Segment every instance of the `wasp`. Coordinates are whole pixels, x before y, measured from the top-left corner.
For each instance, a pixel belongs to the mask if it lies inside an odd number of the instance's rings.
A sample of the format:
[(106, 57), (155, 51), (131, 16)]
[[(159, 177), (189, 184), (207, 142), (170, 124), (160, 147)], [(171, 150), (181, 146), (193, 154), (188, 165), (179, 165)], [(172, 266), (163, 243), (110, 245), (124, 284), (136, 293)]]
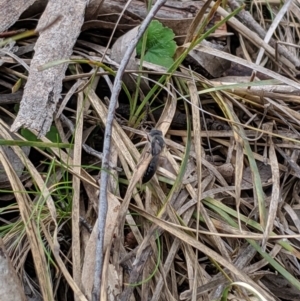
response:
[(165, 140), (164, 142), (162, 131), (156, 129), (152, 129), (149, 133), (148, 136), (150, 143), (150, 150), (152, 157), (152, 158), (143, 176), (142, 181), (143, 184), (146, 183), (151, 180), (151, 179), (154, 175), (158, 167), (159, 159), (159, 157), (165, 145)]

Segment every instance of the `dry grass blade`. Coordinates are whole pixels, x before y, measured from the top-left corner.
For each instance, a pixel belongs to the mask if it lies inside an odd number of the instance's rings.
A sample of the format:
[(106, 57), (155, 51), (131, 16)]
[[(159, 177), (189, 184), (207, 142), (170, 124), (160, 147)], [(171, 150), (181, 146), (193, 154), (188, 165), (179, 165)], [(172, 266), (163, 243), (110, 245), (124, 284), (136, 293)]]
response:
[[(85, 254), (84, 261), (82, 269), (82, 276), (81, 280), (83, 288), (85, 294), (89, 300), (91, 299), (93, 280), (94, 271), (95, 265), (95, 257), (97, 229), (97, 221), (94, 226), (91, 234), (87, 243), (85, 250)], [(117, 223), (119, 210), (120, 206), (120, 201), (112, 193), (108, 193), (109, 200), (108, 205), (108, 216), (110, 217), (106, 222), (105, 230), (104, 249), (106, 250), (110, 250), (110, 246), (112, 238), (116, 235), (116, 231), (115, 227)], [(111, 283), (108, 283), (108, 286), (113, 290), (115, 289)], [(114, 281), (117, 281), (118, 276)]]
[(227, 59), (233, 62), (236, 62), (241, 65), (246, 66), (252, 69), (267, 75), (271, 77), (280, 81), (281, 82), (293, 87), (297, 89), (300, 89), (300, 85), (295, 81), (289, 79), (275, 72), (247, 61), (243, 59), (227, 53), (220, 51), (214, 49), (209, 47), (203, 46), (202, 45), (198, 47), (200, 47), (201, 51), (210, 54), (226, 59)]
[[(73, 278), (76, 283), (80, 288), (81, 280), (81, 272), (82, 268), (81, 257), (80, 232), (79, 226), (80, 226), (79, 218), (80, 214), (80, 178), (74, 176), (72, 188), (73, 187), (72, 213), (72, 247), (73, 269)], [(74, 141), (74, 155), (73, 157), (74, 171), (79, 174), (81, 173), (81, 165), (82, 147), (83, 137), (82, 139), (83, 124), (84, 96), (82, 91), (78, 96), (77, 100), (77, 104), (76, 127)], [(76, 294), (74, 299), (77, 300)]]
[(55, 259), (60, 269), (66, 280), (70, 286), (73, 290), (76, 297), (81, 301), (88, 301), (82, 292), (73, 279), (69, 272), (64, 263), (59, 255), (59, 251), (53, 243), (51, 238), (44, 225), (42, 224), (41, 223), (41, 228), (42, 228), (48, 243), (53, 253)]
[[(266, 34), (264, 30), (253, 18), (250, 13), (246, 11), (243, 11), (239, 13), (237, 17), (241, 19), (241, 20), (247, 27), (255, 32), (262, 38), (268, 39), (268, 34)], [(277, 45), (277, 48), (281, 55), (288, 59), (294, 66), (298, 71), (300, 67), (300, 63), (298, 58), (291, 53), (288, 52), (286, 48), (284, 48), (280, 45)], [(229, 0), (228, 2), (229, 6), (233, 9), (235, 9), (240, 6), (239, 5), (235, 0)], [(290, 5), (291, 1), (287, 1), (285, 5), (283, 6), (282, 11), (287, 10)], [(271, 46), (275, 47), (276, 43), (276, 42), (273, 38), (270, 42)], [(279, 14), (278, 19), (280, 18), (281, 14)]]
[[(26, 125), (37, 120), (43, 129), (52, 122), (54, 107), (57, 116), (47, 136), (37, 137), (41, 132), (24, 129), (12, 135), (8, 129), (14, 121), (22, 97), (27, 98), (31, 72), (36, 66), (36, 56), (42, 51), (40, 38), (67, 22), (69, 27), (73, 17), (64, 19), (75, 7), (73, 2), (53, 14), (63, 14), (56, 19), (44, 17), (54, 6), (66, 4), (65, 0), (57, 4), (51, 1), (36, 30), (23, 31), (23, 26), (35, 29), (38, 15), (26, 16), (5, 33), (0, 33), (0, 66), (0, 147), (17, 155), (8, 160), (0, 151), (0, 183), (0, 236), (25, 289), (46, 299), (62, 301), (72, 295), (74, 300), (119, 301), (202, 300), (256, 300), (259, 293), (261, 300), (300, 300), (300, 251), (300, 154), (300, 92), (298, 64), (300, 49), (297, 45), (300, 38), (300, 4), (294, 1), (246, 1), (239, 9), (231, 10), (229, 4), (236, 6), (235, 0), (221, 1), (168, 2), (158, 13), (155, 24), (162, 29), (162, 36), (155, 31), (152, 39), (152, 27), (147, 30), (147, 37), (142, 38), (142, 56), (130, 55), (138, 36), (152, 16), (147, 14), (147, 9), (157, 8), (164, 0), (148, 5), (129, 0), (125, 5), (113, 0), (103, 3), (103, 9), (81, 27), (80, 39), (72, 50), (74, 36), (65, 35), (64, 27), (54, 32), (53, 37), (72, 42), (67, 45), (70, 52), (61, 59), (53, 56), (39, 67), (37, 73), (41, 78), (34, 81), (35, 88), (39, 90), (31, 99), (31, 118)], [(243, 10), (259, 23), (260, 37), (252, 30), (233, 17)], [(136, 28), (131, 47), (118, 44), (132, 28)], [(123, 54), (115, 57), (115, 49), (123, 49), (135, 66), (126, 70)], [(87, 17), (96, 13), (102, 0), (93, 0), (86, 9)], [(79, 0), (80, 4), (73, 13), (82, 21), (85, 0)], [(161, 62), (173, 64), (168, 68), (157, 65), (158, 46), (163, 48)], [(56, 47), (49, 37), (47, 46), (55, 56), (64, 45)], [(57, 69), (64, 70), (45, 84), (44, 79)], [(134, 79), (134, 87), (127, 86), (123, 73)], [(106, 203), (98, 200), (108, 200), (107, 220), (105, 224)], [(285, 48), (291, 56), (278, 53)], [(8, 163), (19, 160), (20, 167)], [(147, 89), (140, 84), (147, 79)], [(31, 151), (25, 154), (24, 145)]]
[[(274, 221), (276, 217), (279, 203), (280, 201), (280, 174), (278, 165), (278, 161), (275, 150), (274, 144), (272, 139), (270, 136), (269, 141), (269, 156), (272, 173), (272, 194), (270, 202), (269, 210), (268, 215), (266, 226), (266, 229), (264, 235), (264, 239), (262, 245), (264, 247), (265, 247), (267, 242), (267, 238), (270, 234), (273, 229), (274, 225)], [(270, 131), (272, 130), (272, 126), (270, 126)]]
[(197, 240), (186, 233), (178, 229), (175, 225), (159, 219), (141, 210), (137, 207), (131, 205), (132, 209), (133, 209), (140, 214), (155, 224), (186, 243), (196, 248), (219, 263), (221, 265), (225, 267), (243, 281), (249, 284), (253, 287), (265, 297), (269, 300), (276, 300), (270, 295), (264, 291), (249, 277), (237, 268), (231, 263), (226, 260), (220, 255)]
[[(41, 197), (46, 201), (52, 220), (55, 226), (54, 237), (53, 235), (54, 243), (58, 249), (59, 245), (57, 239), (57, 223), (56, 216), (57, 218), (56, 208), (54, 204), (54, 202), (51, 196), (51, 194), (45, 184), (45, 183), (37, 169), (34, 166), (31, 161), (27, 158), (19, 147), (15, 146), (12, 147), (19, 158), (28, 169), (31, 175), (37, 184), (40, 189), (41, 193)], [(2, 125), (4, 124), (0, 122), (0, 127), (3, 137), (4, 137), (9, 140), (12, 139), (12, 138), (7, 128)]]
[[(253, 153), (250, 147), (249, 142), (244, 138), (246, 137), (242, 126), (237, 125), (239, 122), (238, 118), (231, 105), (228, 101), (225, 95), (224, 100), (221, 94), (217, 92), (214, 97), (216, 101), (220, 107), (223, 111), (224, 115), (228, 117), (228, 119), (234, 122), (234, 135), (236, 143), (236, 163), (235, 172), (236, 170), (235, 179), (236, 193), (237, 211), (239, 216), (239, 210), (241, 190), (242, 185), (243, 167), (243, 163), (244, 159), (243, 154), (243, 148), (244, 148), (248, 158), (252, 176), (254, 183), (255, 181), (254, 191), (255, 197), (259, 207), (260, 221), (263, 228), (265, 228), (266, 218), (264, 200), (260, 177), (257, 166), (254, 159)], [(240, 219), (239, 220), (239, 225), (241, 229)]]
[(163, 135), (165, 135), (168, 131), (171, 125), (171, 124), (176, 112), (177, 103), (176, 94), (174, 90), (175, 89), (171, 89), (171, 84), (168, 84), (167, 89), (168, 87), (168, 94), (164, 107), (163, 111), (160, 116), (159, 120), (158, 120), (156, 128), (162, 131)]
[[(133, 266), (133, 270), (130, 274), (129, 284), (137, 284), (139, 276), (145, 267), (145, 264), (153, 249), (155, 254), (157, 253), (155, 245), (153, 241), (153, 236), (155, 232), (158, 238), (158, 230), (156, 226), (152, 226), (147, 232), (140, 246), (139, 246)], [(185, 171), (186, 166), (190, 147), (188, 142), (184, 156), (181, 168), (179, 170), (178, 175), (174, 184), (167, 198), (165, 199), (161, 209), (159, 211), (158, 216), (165, 219), (167, 211), (172, 220), (177, 220), (173, 213), (169, 208), (170, 202), (174, 195), (175, 191), (178, 191), (181, 185), (183, 175)], [(121, 293), (120, 300), (125, 301), (129, 300), (133, 290), (133, 286), (131, 285)], [(131, 193), (132, 188), (130, 186), (132, 182), (131, 181), (128, 188), (123, 202), (130, 202), (126, 200), (128, 189)], [(175, 170), (178, 170), (176, 162), (172, 162)], [(145, 281), (146, 282), (151, 279), (152, 275)], [(156, 256), (159, 258), (156, 260), (160, 260), (160, 256)], [(126, 208), (129, 206), (126, 204)], [(143, 280), (142, 284), (144, 284)]]
[[(201, 133), (200, 116), (197, 107), (199, 107), (199, 101), (195, 84), (196, 83), (188, 82), (191, 97), (192, 107), (194, 139), (196, 154), (198, 185), (196, 200), (197, 200), (196, 219), (198, 221), (201, 214), (204, 219), (210, 231), (215, 233), (217, 231), (212, 222), (206, 210), (200, 201), (203, 197), (202, 188), (201, 184), (202, 172), (202, 161), (204, 154), (202, 156), (201, 140), (200, 136), (197, 134)], [(226, 259), (230, 261), (230, 257), (225, 247), (224, 242), (217, 236), (212, 238), (216, 246), (220, 251)], [(192, 291), (192, 300), (196, 300), (197, 296), (196, 294), (197, 290), (196, 281), (196, 273), (194, 273), (194, 285)], [(199, 223), (197, 223), (196, 230), (196, 239), (198, 240)], [(205, 284), (204, 279), (202, 273), (201, 276), (200, 283)], [(198, 258), (198, 249), (196, 253), (194, 258)], [(194, 266), (197, 266), (195, 261)], [(238, 197), (239, 194), (236, 192)]]
[[(230, 18), (232, 19), (228, 20), (228, 24), (248, 39), (255, 45), (258, 47), (263, 47), (268, 54), (272, 57), (275, 58), (276, 54), (275, 49), (270, 46), (270, 45), (266, 43), (254, 32), (235, 18)], [(295, 64), (291, 63), (290, 61), (283, 57), (281, 57), (280, 60), (283, 63), (289, 68), (293, 69), (295, 68)], [(219, 7), (217, 12), (222, 16), (225, 17), (229, 14), (226, 10), (221, 7)], [(213, 1), (210, 6), (214, 5)]]
[(152, 157), (150, 154), (149, 150), (149, 146), (146, 147), (144, 151), (134, 171), (131, 179), (129, 183), (128, 188), (125, 195), (120, 209), (118, 221), (119, 221), (118, 225), (120, 233), (122, 232), (121, 229), (124, 225), (124, 223), (129, 204), (130, 201), (137, 183), (141, 180), (150, 162)]
[[(170, 249), (164, 265), (162, 268), (165, 274), (167, 274), (172, 266), (174, 264), (172, 264), (178, 250), (180, 244), (180, 240), (176, 239), (175, 239)], [(163, 285), (166, 285), (166, 282), (163, 275), (160, 275), (159, 279), (155, 288), (151, 301), (156, 301), (160, 300), (162, 288), (163, 288)]]
[[(272, 23), (264, 39), (264, 42), (268, 43), (274, 33), (274, 32), (282, 19), (288, 10), (292, 1), (293, 0), (290, 0), (286, 1)], [(262, 48), (260, 48), (256, 61), (256, 64), (259, 65), (260, 63), (264, 53), (264, 49)]]
[[(202, 8), (199, 11), (196, 16), (193, 20), (187, 32), (187, 34), (185, 38), (184, 44), (191, 42), (196, 32), (196, 30), (202, 20), (203, 19), (207, 9), (209, 7), (211, 0), (207, 0), (209, 1), (206, 1)], [(203, 28), (206, 26), (202, 26)]]
[[(197, 199), (196, 220), (198, 220), (200, 216), (200, 207), (202, 187), (201, 186), (202, 170), (202, 166), (201, 157), (202, 159), (201, 138), (197, 134), (201, 132), (200, 115), (197, 108), (200, 106), (200, 100), (197, 94), (197, 90), (194, 82), (189, 81), (187, 84), (189, 88), (189, 90), (191, 97), (191, 101), (193, 105), (192, 108), (192, 123), (194, 127), (193, 129), (194, 133), (194, 140), (196, 155), (196, 163), (198, 183), (197, 196), (196, 201)], [(203, 276), (198, 280), (196, 270), (194, 272), (193, 290), (192, 301), (196, 300), (197, 296), (196, 295), (196, 290), (198, 281), (203, 285)], [(198, 251), (197, 249), (196, 254), (194, 261), (193, 266), (197, 266), (198, 259)], [(197, 229), (196, 237), (197, 241), (200, 238), (198, 233), (199, 227), (199, 223), (197, 223), (196, 231)]]
[(19, 179), (16, 175), (5, 154), (2, 148), (0, 146), (0, 161), (4, 168), (6, 173), (10, 179), (11, 186), (15, 192), (15, 196), (17, 200), (19, 208), (25, 227), (27, 235), (30, 245), (31, 252), (34, 260), (35, 266), (41, 289), (44, 300), (54, 301), (52, 284), (51, 281), (47, 266), (47, 263), (41, 239), (37, 229), (37, 226), (35, 222), (32, 218), (32, 212), (33, 208), (31, 202), (26, 194), (21, 194), (17, 191), (26, 191)]
[[(113, 126), (114, 124), (114, 129), (112, 132), (112, 137), (117, 146), (119, 150), (119, 153), (122, 153), (122, 155), (128, 163), (131, 169), (135, 168), (136, 164), (135, 160), (132, 158), (131, 151), (136, 159), (138, 159), (140, 155), (139, 154), (137, 150), (134, 146), (132, 142), (129, 138), (124, 132), (118, 123), (114, 121)], [(88, 97), (91, 104), (95, 109), (103, 124), (106, 124), (107, 118), (107, 109), (100, 99), (99, 98), (94, 91), (90, 91)]]

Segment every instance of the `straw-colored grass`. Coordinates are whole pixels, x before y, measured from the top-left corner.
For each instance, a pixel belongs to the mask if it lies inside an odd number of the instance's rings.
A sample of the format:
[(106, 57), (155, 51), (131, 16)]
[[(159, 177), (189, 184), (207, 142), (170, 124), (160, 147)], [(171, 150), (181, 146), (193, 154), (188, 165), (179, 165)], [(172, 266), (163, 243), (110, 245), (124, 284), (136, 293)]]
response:
[[(299, 132), (300, 126), (298, 73), (292, 62), (299, 57), (299, 31), (299, 6), (295, 1), (285, 7), (278, 1), (256, 1), (245, 7), (255, 16), (264, 16), (259, 25), (269, 32), (264, 40), (239, 21), (239, 9), (230, 11), (226, 3), (208, 1), (202, 10), (196, 14), (182, 45), (178, 48), (173, 66), (168, 70), (140, 60), (141, 69), (126, 71), (137, 83), (133, 92), (124, 83), (113, 125), (109, 169), (108, 197), (109, 205), (105, 238), (101, 300), (204, 300), (300, 300), (300, 228), (299, 217), (300, 203)], [(54, 122), (59, 136), (55, 141), (42, 136), (39, 141), (31, 141), (18, 134), (12, 135), (9, 128), (15, 118), (16, 105), (0, 103), (0, 171), (7, 176), (0, 184), (0, 236), (24, 287), (47, 300), (81, 300), (91, 300), (92, 285), (94, 276), (99, 185), (102, 146), (105, 138), (104, 131), (108, 116), (108, 102), (116, 65), (103, 55), (105, 49), (90, 38), (103, 41), (98, 32), (87, 30), (74, 50), (74, 57), (63, 61), (71, 63), (63, 85), (63, 99)], [(184, 63), (192, 48), (244, 66), (247, 77), (240, 76), (211, 79)], [(199, 44), (225, 22), (232, 28), (242, 55), (231, 54)], [(143, 184), (141, 180), (152, 159), (147, 133), (154, 127), (162, 131), (166, 145), (160, 157), (156, 173), (149, 183)], [(7, 59), (2, 67), (2, 80), (10, 88), (20, 79), (26, 80), (26, 70), (15, 61)], [(292, 59), (286, 57), (268, 43), (271, 38), (287, 43)], [(21, 177), (11, 164), (13, 160), (21, 160)], [(216, 11), (224, 18), (207, 28)], [(21, 46), (35, 43), (35, 38), (25, 38), (17, 42)], [(139, 85), (149, 76), (150, 89), (144, 92)], [(183, 127), (175, 127), (179, 111), (184, 118)], [(8, 158), (6, 151), (7, 145), (13, 150), (17, 159)], [(23, 146), (31, 146), (31, 152), (28, 158), (23, 151)], [(59, 61), (40, 67), (44, 69), (63, 63)], [(22, 55), (18, 58), (30, 64), (29, 56)], [(4, 84), (0, 88), (0, 94), (8, 94)], [(123, 33), (117, 25), (116, 35)]]

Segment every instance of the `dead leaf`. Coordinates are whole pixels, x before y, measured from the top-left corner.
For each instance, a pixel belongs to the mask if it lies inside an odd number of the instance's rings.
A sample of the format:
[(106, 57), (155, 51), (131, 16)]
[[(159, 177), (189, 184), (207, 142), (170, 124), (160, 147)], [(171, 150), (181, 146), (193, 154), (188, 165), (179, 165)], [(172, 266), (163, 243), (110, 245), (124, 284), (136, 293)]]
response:
[(276, 296), (283, 299), (293, 301), (299, 301), (300, 299), (300, 294), (299, 290), (298, 290), (292, 286), (291, 285), (289, 281), (285, 279), (282, 275), (277, 274), (277, 275), (273, 274), (269, 274), (264, 276), (261, 280), (266, 287)]
[(121, 292), (121, 282), (119, 278), (119, 276), (113, 264), (109, 264), (108, 269), (108, 282), (107, 280), (108, 285), (107, 292), (108, 300), (111, 301), (115, 301), (117, 300), (117, 296), (119, 296)]
[[(268, 186), (272, 184), (271, 180), (272, 178), (272, 172), (271, 167), (270, 165), (266, 165), (262, 162), (257, 162), (257, 166), (259, 171), (260, 179), (261, 177), (262, 186)], [(253, 187), (252, 174), (251, 169), (249, 166), (245, 168), (243, 172), (242, 185), (243, 188), (247, 188), (251, 189)]]
[[(230, 68), (231, 64), (229, 61), (201, 51), (201, 47), (197, 48), (194, 48), (191, 52), (190, 50), (189, 57), (191, 58), (198, 64), (208, 72), (211, 76), (216, 77), (220, 77), (226, 70)], [(225, 50), (223, 46), (206, 41), (202, 41), (200, 46), (204, 46), (214, 48), (214, 49), (223, 51)]]
[(88, 5), (85, 16), (85, 19), (88, 20), (97, 18), (97, 14), (98, 15), (101, 8), (102, 4), (104, 0), (90, 0), (89, 2), (88, 0)]
[[(111, 59), (118, 63), (120, 63), (122, 60), (127, 49), (131, 42), (134, 37), (136, 37), (139, 27), (137, 26), (119, 38), (117, 40), (112, 47), (111, 52)], [(137, 70), (139, 69), (139, 65), (135, 60), (136, 55), (136, 51), (135, 49), (127, 65), (126, 69), (131, 70)], [(131, 90), (135, 90), (136, 86), (136, 84), (134, 80), (128, 74), (124, 74), (123, 79), (124, 82), (127, 87)], [(148, 83), (144, 80), (142, 80), (141, 83), (141, 88), (144, 92), (150, 90)]]
[(232, 164), (230, 163), (225, 163), (227, 164), (223, 164), (220, 166), (216, 166), (216, 168), (218, 171), (224, 178), (229, 184), (231, 184), (234, 178), (234, 168)]

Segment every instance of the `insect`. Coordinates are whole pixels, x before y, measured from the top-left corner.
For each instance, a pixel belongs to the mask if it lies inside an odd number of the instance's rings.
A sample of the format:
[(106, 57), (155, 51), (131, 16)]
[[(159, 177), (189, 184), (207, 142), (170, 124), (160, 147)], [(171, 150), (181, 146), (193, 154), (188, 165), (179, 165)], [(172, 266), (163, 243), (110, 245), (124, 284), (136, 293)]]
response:
[(151, 179), (154, 175), (158, 167), (159, 157), (165, 145), (165, 143), (163, 137), (162, 131), (156, 129), (152, 129), (149, 134), (148, 136), (151, 144), (151, 150), (152, 158), (143, 176), (142, 181), (143, 184), (146, 183), (151, 180)]

